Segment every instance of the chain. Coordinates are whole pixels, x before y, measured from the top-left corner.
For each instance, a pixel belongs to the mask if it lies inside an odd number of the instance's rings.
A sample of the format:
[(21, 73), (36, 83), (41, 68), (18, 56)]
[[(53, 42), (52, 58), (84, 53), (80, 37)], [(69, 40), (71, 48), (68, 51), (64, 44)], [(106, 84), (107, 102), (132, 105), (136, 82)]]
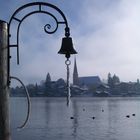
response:
[(68, 57), (67, 60), (65, 62), (67, 70), (67, 106), (69, 106), (71, 94), (70, 91), (70, 84), (69, 80), (70, 76), (70, 70), (69, 65), (70, 67), (71, 62)]

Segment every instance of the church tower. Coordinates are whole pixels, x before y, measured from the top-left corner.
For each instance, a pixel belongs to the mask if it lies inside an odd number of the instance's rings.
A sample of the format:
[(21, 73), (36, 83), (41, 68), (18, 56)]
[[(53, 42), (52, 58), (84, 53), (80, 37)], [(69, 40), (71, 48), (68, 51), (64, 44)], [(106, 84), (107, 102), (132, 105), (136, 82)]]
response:
[(73, 78), (73, 85), (79, 85), (78, 73), (76, 61), (76, 56), (75, 58), (74, 65)]

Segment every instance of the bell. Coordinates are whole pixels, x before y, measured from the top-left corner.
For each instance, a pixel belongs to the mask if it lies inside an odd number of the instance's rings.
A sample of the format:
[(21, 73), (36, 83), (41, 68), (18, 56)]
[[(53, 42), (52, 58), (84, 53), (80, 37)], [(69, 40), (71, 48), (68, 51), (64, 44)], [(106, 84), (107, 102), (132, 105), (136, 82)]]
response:
[(74, 50), (73, 46), (72, 39), (71, 37), (66, 37), (62, 38), (62, 44), (60, 50), (57, 52), (60, 54), (65, 54), (66, 57), (69, 58), (71, 54), (76, 54), (78, 53)]

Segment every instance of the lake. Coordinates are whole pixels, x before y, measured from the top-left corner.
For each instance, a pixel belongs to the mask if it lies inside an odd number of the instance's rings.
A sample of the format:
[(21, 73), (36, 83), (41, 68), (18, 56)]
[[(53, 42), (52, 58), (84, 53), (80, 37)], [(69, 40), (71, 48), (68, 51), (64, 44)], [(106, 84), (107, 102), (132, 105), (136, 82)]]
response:
[(15, 129), (24, 122), (27, 110), (26, 98), (11, 98), (10, 102), (11, 112), (11, 120), (12, 140), (140, 140), (140, 97), (127, 97), (123, 98), (119, 97), (101, 98), (72, 98), (71, 103), (69, 107), (66, 106), (66, 98), (48, 98), (31, 98), (31, 113), (29, 121), (25, 128), (21, 130)]

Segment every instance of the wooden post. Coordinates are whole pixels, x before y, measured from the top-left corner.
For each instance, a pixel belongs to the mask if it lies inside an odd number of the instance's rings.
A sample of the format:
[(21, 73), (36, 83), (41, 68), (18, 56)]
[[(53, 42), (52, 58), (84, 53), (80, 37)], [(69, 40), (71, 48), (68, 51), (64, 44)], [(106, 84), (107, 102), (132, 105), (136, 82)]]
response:
[(10, 132), (10, 120), (9, 113), (10, 115), (9, 110), (9, 87), (7, 85), (7, 64), (8, 54), (7, 56), (8, 48), (8, 24), (5, 22), (0, 20), (0, 140), (9, 140), (11, 139)]

